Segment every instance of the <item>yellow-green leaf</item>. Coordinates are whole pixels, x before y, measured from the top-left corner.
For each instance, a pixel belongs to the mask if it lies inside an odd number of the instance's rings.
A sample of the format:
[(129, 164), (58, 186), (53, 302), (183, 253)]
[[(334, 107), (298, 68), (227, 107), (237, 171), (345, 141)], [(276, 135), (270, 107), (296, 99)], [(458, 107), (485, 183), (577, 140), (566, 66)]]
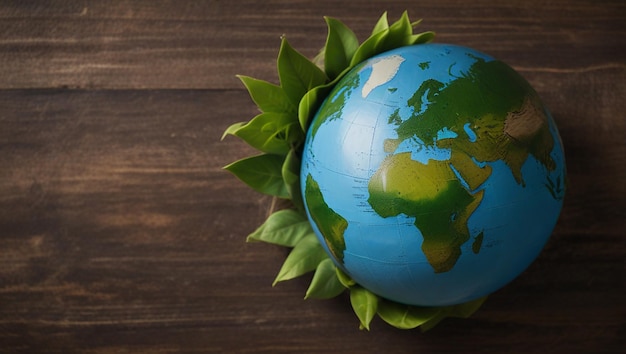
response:
[(247, 237), (247, 242), (256, 241), (261, 241), (287, 247), (293, 247), (306, 236), (314, 233), (307, 218), (302, 213), (289, 209), (285, 209), (273, 212), (263, 224)]
[(297, 107), (304, 94), (315, 87), (324, 84), (328, 79), (325, 73), (308, 59), (291, 47), (285, 37), (282, 40), (277, 62), (277, 68), (280, 81), (282, 88), (293, 105)]
[(377, 313), (384, 321), (397, 328), (402, 329), (411, 329), (419, 326), (433, 318), (440, 312), (438, 308), (434, 307), (421, 307), (406, 305), (386, 300), (381, 300), (379, 303)]
[(342, 284), (337, 277), (334, 264), (330, 258), (325, 258), (317, 267), (309, 287), (304, 298), (326, 299), (336, 297), (347, 289)]
[(296, 107), (289, 99), (282, 87), (273, 84), (266, 81), (261, 80), (242, 75), (237, 75), (247, 89), (252, 99), (262, 112), (271, 112), (290, 113), (294, 114), (296, 111)]
[(435, 35), (435, 33), (431, 31), (426, 31), (428, 32), (424, 32), (416, 34), (411, 36), (409, 42), (410, 45), (415, 45), (420, 44), (427, 43), (433, 40)]
[(349, 288), (356, 285), (356, 283), (350, 276), (343, 272), (340, 268), (336, 267), (336, 275), (338, 279), (344, 286), (344, 287)]
[(384, 46), (380, 48), (381, 52), (400, 47), (405, 46), (410, 44), (410, 38), (412, 34), (413, 28), (408, 16), (408, 12), (404, 11), (399, 20), (398, 20), (389, 26), (389, 32), (387, 38), (385, 39)]
[(328, 33), (326, 43), (324, 49), (324, 69), (329, 79), (333, 79), (339, 75), (342, 71), (348, 67), (355, 52), (359, 45), (358, 40), (353, 31), (340, 21), (329, 17), (325, 17), (328, 28)]
[(288, 198), (289, 195), (281, 173), (284, 156), (269, 154), (265, 154), (242, 159), (232, 163), (223, 168), (232, 173), (243, 182), (255, 190), (261, 193), (282, 198)]
[(238, 130), (248, 122), (239, 122), (231, 125), (225, 130), (221, 138), (222, 141), (227, 135), (234, 135), (237, 130)]
[(384, 30), (387, 30), (389, 27), (387, 15), (387, 14), (386, 10), (381, 16), (374, 27), (370, 35), (374, 35)]
[(291, 114), (272, 112), (266, 112), (258, 115), (246, 124), (237, 123), (228, 128), (224, 134), (231, 134), (240, 138), (246, 142), (251, 146), (263, 152), (274, 154), (286, 155), (295, 143), (304, 139), (304, 134), (301, 130), (296, 116)]
[(426, 34), (413, 35), (413, 26), (417, 25), (421, 21), (411, 22), (409, 19), (408, 14), (405, 10), (399, 20), (390, 25), (388, 24), (386, 13), (379, 19), (370, 37), (365, 40), (359, 47), (352, 58), (350, 65), (352, 67), (361, 62), (373, 56), (389, 50), (408, 45), (415, 44), (424, 43), (432, 39), (432, 32), (426, 32)]
[(326, 49), (322, 48), (315, 57), (311, 60), (316, 66), (322, 70), (324, 70), (324, 64), (325, 50)]
[(372, 293), (368, 290), (360, 286), (354, 286), (350, 288), (350, 300), (354, 311), (360, 321), (361, 327), (369, 330), (370, 323), (377, 311), (378, 303), (379, 301), (378, 296)]
[(380, 31), (366, 39), (359, 47), (355, 53), (350, 63), (350, 67), (354, 67), (359, 63), (381, 52), (377, 50), (377, 49), (387, 36), (389, 32), (388, 28)]
[(314, 234), (308, 234), (299, 241), (288, 255), (279, 272), (273, 284), (274, 285), (279, 282), (297, 277), (309, 272), (315, 270), (322, 260), (328, 257), (321, 245)]
[(309, 122), (312, 120), (313, 116), (321, 104), (324, 99), (333, 87), (334, 82), (329, 83), (331, 84), (322, 85), (315, 88), (306, 93), (301, 100), (299, 104), (298, 111), (298, 116), (300, 127), (302, 131), (306, 131), (308, 127)]

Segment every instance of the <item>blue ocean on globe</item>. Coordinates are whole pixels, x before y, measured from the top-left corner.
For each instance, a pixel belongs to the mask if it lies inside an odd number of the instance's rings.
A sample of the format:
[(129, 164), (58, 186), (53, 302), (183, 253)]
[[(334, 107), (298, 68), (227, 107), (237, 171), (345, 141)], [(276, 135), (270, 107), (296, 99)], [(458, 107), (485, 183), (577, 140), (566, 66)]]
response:
[(302, 157), (301, 188), (308, 217), (319, 240), (336, 265), (360, 285), (382, 297), (405, 304), (425, 306), (444, 306), (462, 303), (488, 295), (513, 280), (534, 261), (550, 237), (562, 208), (566, 175), (563, 147), (554, 121), (534, 90), (520, 75), (504, 63), (472, 49), (447, 44), (425, 44), (395, 49), (371, 58), (356, 66), (337, 84), (321, 106), (308, 129)]

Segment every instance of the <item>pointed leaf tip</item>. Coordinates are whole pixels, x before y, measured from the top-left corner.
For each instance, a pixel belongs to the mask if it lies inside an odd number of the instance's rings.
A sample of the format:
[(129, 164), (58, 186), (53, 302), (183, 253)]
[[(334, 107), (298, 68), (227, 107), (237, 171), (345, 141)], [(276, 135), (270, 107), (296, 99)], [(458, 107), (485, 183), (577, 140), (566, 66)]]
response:
[(324, 84), (327, 80), (326, 74), (312, 62), (290, 46), (286, 38), (282, 38), (281, 45), (277, 61), (277, 67), (280, 83), (282, 88), (295, 107), (297, 107), (301, 99), (306, 92), (317, 86)]
[(339, 20), (329, 17), (325, 17), (328, 29), (327, 39), (324, 48), (324, 69), (329, 79), (331, 80), (338, 76), (342, 71), (348, 67), (355, 52), (359, 45), (358, 40), (353, 31)]
[(296, 107), (289, 99), (283, 88), (266, 81), (257, 79), (243, 75), (236, 75), (244, 85), (248, 91), (251, 98), (262, 112), (291, 113), (295, 113)]
[(280, 155), (286, 155), (289, 151), (294, 142), (303, 140), (304, 134), (301, 130), (296, 116), (291, 114), (272, 112), (264, 112), (255, 117), (247, 123), (237, 123), (228, 128), (224, 135), (229, 134), (237, 136), (253, 147), (263, 152)]
[(314, 270), (327, 255), (321, 245), (313, 233), (305, 236), (302, 240), (300, 240), (288, 255), (279, 272), (273, 284), (274, 285), (281, 281), (292, 279)]
[(319, 264), (315, 272), (310, 285), (306, 292), (305, 299), (311, 298), (320, 299), (326, 299), (335, 297), (342, 293), (346, 289), (338, 279), (335, 270), (335, 266), (330, 258), (327, 257)]
[(290, 209), (285, 209), (273, 212), (263, 224), (247, 237), (247, 242), (260, 241), (286, 247), (294, 247), (306, 236), (313, 233), (311, 226), (306, 217), (294, 210)]
[(246, 158), (233, 162), (223, 168), (232, 173), (243, 182), (253, 189), (261, 193), (282, 198), (288, 198), (289, 195), (281, 174), (282, 165), (284, 160), (282, 156), (270, 154), (265, 154)]
[(242, 126), (246, 124), (245, 122), (239, 122), (233, 124), (226, 129), (221, 137), (220, 141), (221, 140), (222, 142), (227, 135), (235, 135), (236, 131), (238, 131)]
[(352, 278), (351, 280), (350, 276), (343, 272), (340, 268), (336, 267), (335, 272), (336, 270), (336, 275), (338, 279), (342, 284), (344, 287), (349, 288), (355, 285), (356, 285), (356, 283)]
[(389, 28), (387, 13), (387, 11), (385, 11), (378, 20), (373, 29), (371, 33), (372, 36), (380, 32)]
[(351, 304), (355, 313), (359, 319), (361, 326), (369, 331), (369, 326), (375, 314), (376, 314), (379, 300), (378, 296), (372, 293), (368, 290), (359, 286), (350, 287), (350, 298)]

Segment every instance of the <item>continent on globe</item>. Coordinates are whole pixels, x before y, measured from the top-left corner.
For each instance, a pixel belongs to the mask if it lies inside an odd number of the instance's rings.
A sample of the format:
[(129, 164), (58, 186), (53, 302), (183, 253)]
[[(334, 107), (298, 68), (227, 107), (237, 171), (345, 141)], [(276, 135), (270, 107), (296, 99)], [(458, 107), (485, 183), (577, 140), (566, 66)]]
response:
[[(530, 153), (547, 168), (553, 171), (555, 164), (550, 156), (554, 143), (546, 116), (541, 107), (541, 103), (535, 92), (524, 79), (506, 64), (498, 60), (487, 61), (477, 57), (475, 62), (464, 76), (457, 78), (446, 85), (435, 80), (426, 80), (406, 103), (416, 112), (397, 127), (398, 138), (385, 143), (389, 151), (405, 140), (417, 136), (426, 146), (435, 145), (440, 148), (450, 148), (453, 154), (464, 154), (479, 162), (502, 160), (508, 165), (519, 184), (523, 182), (521, 168)], [(436, 133), (444, 128), (456, 133), (457, 137), (450, 139), (436, 139)], [(474, 168), (466, 164), (454, 167), (463, 175), (464, 168)], [(466, 130), (467, 125), (474, 134), (468, 134)]]
[[(417, 137), (424, 145), (450, 149), (451, 156), (449, 161), (430, 161), (424, 164), (411, 160), (409, 154), (392, 155), (385, 159), (370, 181), (369, 188), (371, 205), (380, 216), (387, 217), (402, 214), (416, 217), (415, 223), (424, 238), (422, 249), (435, 272), (447, 272), (453, 267), (461, 253), (461, 246), (471, 237), (466, 222), (482, 199), (482, 192), (471, 193), (490, 177), (491, 169), (483, 163), (501, 160), (506, 163), (518, 183), (524, 184), (521, 169), (530, 153), (550, 170), (556, 168), (550, 154), (554, 144), (546, 116), (541, 109), (539, 100), (525, 81), (507, 65), (497, 60), (487, 62), (480, 57), (476, 61), (465, 75), (457, 78), (447, 85), (435, 80), (426, 80), (406, 103), (413, 108), (414, 115), (399, 124), (396, 130), (398, 138), (385, 141), (384, 150), (392, 154), (403, 141)], [(454, 138), (437, 139), (436, 133), (444, 129), (454, 133)], [(397, 111), (389, 117), (389, 122), (398, 122)], [(465, 195), (474, 197), (471, 201), (464, 199)], [(485, 92), (497, 92), (490, 95)]]
[(347, 227), (347, 221), (328, 206), (324, 199), (317, 182), (309, 174), (306, 179), (306, 186), (304, 192), (308, 209), (312, 211), (313, 217), (315, 224), (323, 234), (328, 236), (325, 239), (326, 244), (336, 259), (342, 261), (345, 248), (344, 236), (344, 232)]
[(461, 247), (470, 237), (467, 221), (482, 199), (483, 191), (471, 194), (456, 177), (448, 162), (431, 160), (425, 165), (411, 159), (410, 153), (399, 153), (391, 156), (384, 160), (380, 167), (372, 177), (369, 184), (370, 197), (368, 201), (376, 212), (383, 217), (395, 216), (402, 214), (415, 217), (415, 224), (422, 233), (424, 239), (422, 249), (428, 261), (436, 272), (446, 272), (453, 267), (461, 253)]

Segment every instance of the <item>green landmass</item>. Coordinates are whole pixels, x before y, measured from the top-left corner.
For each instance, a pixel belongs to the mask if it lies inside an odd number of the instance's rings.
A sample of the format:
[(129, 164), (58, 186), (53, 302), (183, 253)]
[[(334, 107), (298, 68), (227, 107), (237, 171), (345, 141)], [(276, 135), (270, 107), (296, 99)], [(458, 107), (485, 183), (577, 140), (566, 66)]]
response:
[(480, 232), (474, 239), (474, 241), (472, 245), (472, 249), (473, 253), (478, 254), (480, 251), (482, 244), (484, 236), (484, 232)]
[[(406, 103), (413, 108), (414, 114), (397, 127), (398, 138), (386, 143), (385, 148), (397, 147), (404, 140), (417, 136), (428, 146), (435, 146), (441, 148), (451, 148), (452, 154), (462, 154), (468, 157), (453, 156), (454, 160), (465, 160), (469, 157), (481, 162), (504, 161), (510, 169), (518, 183), (523, 184), (521, 169), (528, 156), (532, 155), (548, 169), (553, 170), (556, 164), (550, 156), (554, 143), (547, 119), (537, 94), (523, 78), (505, 63), (496, 60), (488, 62), (480, 58), (476, 60), (467, 73), (446, 85), (436, 80), (426, 80)], [(437, 140), (437, 133), (444, 127), (458, 134), (456, 138)], [(463, 175), (471, 173), (462, 170), (467, 167), (473, 169), (469, 163), (454, 167)], [(467, 123), (476, 136), (471, 138), (466, 132), (463, 127)], [(426, 103), (423, 98), (428, 102), (426, 109), (421, 113), (422, 108)]]
[[(483, 163), (503, 160), (510, 169), (517, 183), (524, 185), (521, 169), (528, 156), (532, 155), (549, 170), (553, 170), (556, 164), (550, 156), (554, 143), (547, 117), (535, 92), (522, 77), (507, 65), (499, 61), (488, 61), (478, 58), (464, 75), (447, 84), (431, 79), (424, 82), (406, 103), (414, 111), (408, 119), (400, 122), (395, 111), (388, 121), (396, 125), (398, 138), (385, 140), (383, 149), (391, 155), (403, 141), (417, 137), (428, 147), (451, 149), (450, 161), (430, 160), (425, 164), (412, 160), (409, 153), (399, 153), (386, 158), (369, 182), (370, 204), (381, 217), (389, 217), (403, 214), (415, 218), (415, 224), (423, 235), (422, 250), (435, 272), (446, 272), (452, 268), (461, 254), (461, 246), (471, 238), (467, 222), (482, 200), (483, 191), (476, 191), (492, 174), (491, 168)], [(437, 134), (444, 128), (456, 133), (456, 138), (437, 139)], [(476, 236), (472, 245), (473, 253), (479, 253), (483, 239), (483, 233)]]
[(396, 109), (390, 116), (388, 120), (388, 124), (393, 124), (398, 125), (402, 123), (402, 121), (401, 117), (399, 113), (399, 109)]
[[(491, 175), (492, 171), (487, 162), (504, 161), (518, 183), (524, 185), (521, 169), (530, 154), (551, 171), (557, 166), (549, 154), (555, 143), (548, 124), (548, 118), (536, 93), (523, 78), (507, 65), (499, 61), (487, 61), (476, 57), (476, 62), (464, 74), (447, 84), (432, 79), (424, 81), (406, 103), (414, 112), (404, 121), (397, 108), (389, 117), (388, 124), (396, 125), (397, 139), (386, 139), (382, 148), (389, 154), (368, 183), (370, 205), (381, 217), (390, 217), (402, 214), (415, 218), (415, 225), (423, 235), (422, 250), (435, 272), (446, 272), (453, 268), (461, 254), (461, 246), (471, 238), (467, 221), (483, 200), (483, 191), (478, 189)], [(305, 184), (305, 199), (313, 220), (324, 236), (328, 247), (338, 261), (342, 262), (345, 249), (344, 233), (348, 222), (327, 205), (316, 181), (309, 174)], [(324, 118), (315, 120), (311, 126), (313, 137), (324, 122), (340, 117), (347, 99), (360, 84), (357, 68), (352, 76), (347, 76), (345, 85), (335, 88), (317, 115)], [(451, 150), (449, 161), (430, 160), (425, 164), (412, 160), (410, 153), (393, 154), (404, 140), (418, 138), (428, 147)], [(484, 237), (482, 232), (473, 239), (472, 252), (479, 253)], [(454, 132), (457, 137), (438, 139), (437, 134), (444, 129)]]
[(429, 263), (436, 272), (446, 272), (452, 268), (461, 254), (461, 247), (470, 237), (470, 232), (467, 226), (468, 219), (481, 202), (483, 191), (472, 194), (461, 183), (450, 168), (448, 162), (431, 160), (426, 165), (412, 159), (409, 152), (388, 156), (370, 180), (368, 187), (370, 196), (368, 200), (374, 211), (384, 218), (403, 214), (415, 217), (415, 225), (422, 232), (423, 238), (422, 249)]
[(332, 209), (328, 205), (325, 201), (318, 184), (309, 173), (306, 178), (305, 187), (305, 200), (311, 216), (316, 225), (324, 237), (326, 244), (333, 255), (338, 261), (343, 262), (343, 258), (345, 249), (344, 233), (348, 225), (347, 221)]
[(342, 80), (342, 85), (338, 85), (331, 91), (326, 100), (321, 106), (317, 114), (318, 119), (314, 119), (310, 126), (312, 138), (314, 138), (320, 126), (326, 122), (331, 121), (341, 116), (347, 100), (355, 89), (360, 86), (360, 77), (358, 73), (361, 66), (358, 66)]

